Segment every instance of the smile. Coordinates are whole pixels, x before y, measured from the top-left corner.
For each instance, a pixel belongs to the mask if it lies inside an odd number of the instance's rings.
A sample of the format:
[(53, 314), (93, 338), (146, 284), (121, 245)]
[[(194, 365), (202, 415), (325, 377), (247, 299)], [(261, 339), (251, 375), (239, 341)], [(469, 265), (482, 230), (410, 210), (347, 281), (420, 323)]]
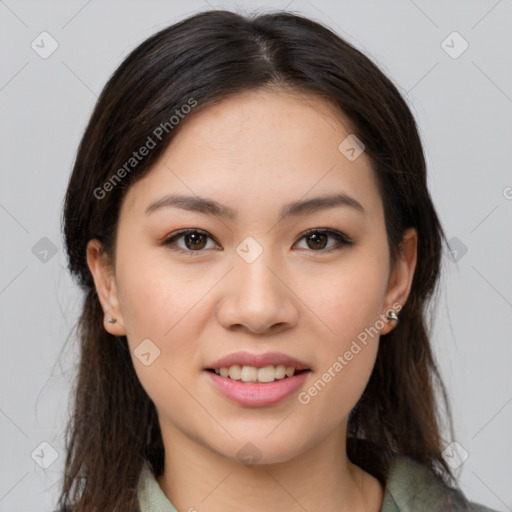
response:
[(276, 380), (280, 380), (291, 377), (299, 371), (292, 367), (287, 367), (284, 365), (269, 365), (259, 368), (253, 366), (243, 365), (233, 365), (229, 367), (223, 367), (216, 369), (212, 369), (209, 371), (214, 371), (217, 375), (239, 381), (246, 382), (270, 383)]
[[(302, 370), (298, 371), (293, 368), (280, 366), (275, 367), (271, 366), (259, 368), (235, 365), (228, 368), (224, 367), (217, 370), (211, 369), (204, 372), (215, 389), (231, 401), (247, 407), (257, 407), (273, 405), (289, 397), (301, 388), (311, 370)], [(268, 379), (260, 381), (259, 371), (262, 371), (262, 379)], [(232, 378), (232, 374), (239, 379)]]

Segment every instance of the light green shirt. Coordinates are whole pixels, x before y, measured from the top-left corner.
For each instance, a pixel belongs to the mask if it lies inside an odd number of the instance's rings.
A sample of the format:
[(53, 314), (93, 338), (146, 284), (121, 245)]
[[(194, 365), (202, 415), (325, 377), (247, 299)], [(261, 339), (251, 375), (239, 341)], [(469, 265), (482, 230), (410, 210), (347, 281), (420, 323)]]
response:
[[(384, 474), (380, 471), (368, 471), (372, 459), (367, 457), (359, 465), (353, 457), (349, 457), (353, 462), (378, 478), (385, 486), (385, 492), (383, 502), (379, 512), (498, 512), (478, 504), (467, 501), (460, 491), (449, 487), (431, 473), (428, 469), (417, 462), (405, 456), (395, 455), (384, 462)], [(148, 463), (146, 463), (140, 475), (137, 494), (140, 508), (138, 512), (178, 512), (163, 492), (158, 483)], [(384, 460), (378, 460), (376, 464), (382, 464)]]

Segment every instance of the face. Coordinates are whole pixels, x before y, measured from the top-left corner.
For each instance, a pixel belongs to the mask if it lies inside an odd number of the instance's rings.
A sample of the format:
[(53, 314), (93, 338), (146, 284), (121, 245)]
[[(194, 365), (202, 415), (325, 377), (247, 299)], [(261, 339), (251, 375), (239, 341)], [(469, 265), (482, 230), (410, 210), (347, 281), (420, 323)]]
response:
[[(120, 211), (114, 268), (101, 259), (96, 241), (88, 243), (88, 260), (106, 316), (117, 317), (117, 324), (105, 323), (105, 328), (116, 335), (126, 334), (138, 378), (157, 409), (164, 439), (179, 434), (225, 457), (236, 460), (240, 449), (250, 441), (259, 451), (260, 463), (286, 461), (315, 445), (335, 429), (343, 429), (370, 376), (378, 350), (379, 336), (394, 328), (384, 315), (390, 310), (398, 311), (407, 298), (414, 269), (416, 240), (414, 230), (406, 232), (404, 251), (391, 269), (382, 202), (368, 158), (364, 152), (354, 160), (338, 149), (350, 132), (342, 117), (320, 99), (282, 93), (254, 91), (240, 94), (189, 116), (156, 166), (128, 190)], [(208, 370), (233, 366), (238, 361), (247, 366), (245, 378), (253, 379), (255, 366), (294, 366), (285, 356), (302, 362), (306, 370), (270, 383), (242, 383)], [(219, 359), (244, 351), (248, 358), (216, 364)], [(259, 374), (262, 379), (279, 377), (272, 368)], [(256, 357), (270, 354), (268, 361)], [(229, 373), (236, 378), (236, 368)]]

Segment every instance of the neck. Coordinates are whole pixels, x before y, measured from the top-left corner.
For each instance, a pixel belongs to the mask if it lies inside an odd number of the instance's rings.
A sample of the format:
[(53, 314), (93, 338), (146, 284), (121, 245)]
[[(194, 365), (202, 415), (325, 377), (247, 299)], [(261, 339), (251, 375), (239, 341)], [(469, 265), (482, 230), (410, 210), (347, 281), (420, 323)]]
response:
[(165, 464), (163, 473), (157, 480), (162, 490), (177, 509), (216, 512), (239, 508), (242, 502), (246, 509), (256, 512), (290, 511), (297, 512), (320, 510), (327, 512), (359, 511), (376, 512), (380, 509), (383, 497), (383, 486), (373, 477), (351, 462), (346, 455), (346, 423), (314, 446), (285, 462), (247, 466), (235, 459), (228, 458), (190, 439), (174, 428), (164, 428)]

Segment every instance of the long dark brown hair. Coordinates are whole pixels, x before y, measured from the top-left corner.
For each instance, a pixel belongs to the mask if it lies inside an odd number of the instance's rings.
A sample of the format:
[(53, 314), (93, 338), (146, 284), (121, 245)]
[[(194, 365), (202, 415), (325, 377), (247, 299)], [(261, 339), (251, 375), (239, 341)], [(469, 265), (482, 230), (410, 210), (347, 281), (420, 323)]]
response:
[[(313, 95), (329, 101), (351, 124), (351, 130), (362, 141), (373, 168), (384, 205), (386, 229), (392, 262), (398, 253), (404, 229), (414, 226), (419, 234), (418, 261), (409, 298), (400, 313), (400, 322), (380, 346), (373, 372), (364, 393), (349, 417), (349, 435), (376, 443), (384, 453), (406, 455), (424, 465), (447, 483), (457, 483), (442, 455), (441, 421), (445, 419), (453, 439), (453, 426), (447, 396), (430, 347), (427, 309), (438, 282), (444, 234), (427, 188), (425, 158), (414, 117), (397, 88), (372, 61), (325, 26), (300, 15), (284, 12), (243, 15), (218, 9), (193, 15), (153, 35), (129, 54), (109, 80), (99, 98), (82, 139), (67, 190), (63, 212), (63, 229), (70, 270), (85, 292), (83, 310), (76, 329), (81, 351), (77, 377), (73, 387), (73, 409), (66, 431), (67, 456), (59, 505), (63, 511), (131, 511), (135, 506), (136, 485), (143, 463), (148, 460), (157, 477), (163, 472), (164, 451), (155, 408), (136, 377), (125, 336), (115, 337), (103, 329), (103, 314), (86, 261), (86, 243), (97, 238), (112, 257), (120, 206), (126, 190), (152, 167), (188, 117), (173, 125), (169, 120), (193, 100), (195, 104), (188, 116), (229, 96), (251, 89), (293, 89), (306, 100)], [(149, 136), (156, 144), (145, 157), (127, 166), (134, 151), (147, 144)], [(444, 409), (441, 415), (438, 399), (442, 399)]]

